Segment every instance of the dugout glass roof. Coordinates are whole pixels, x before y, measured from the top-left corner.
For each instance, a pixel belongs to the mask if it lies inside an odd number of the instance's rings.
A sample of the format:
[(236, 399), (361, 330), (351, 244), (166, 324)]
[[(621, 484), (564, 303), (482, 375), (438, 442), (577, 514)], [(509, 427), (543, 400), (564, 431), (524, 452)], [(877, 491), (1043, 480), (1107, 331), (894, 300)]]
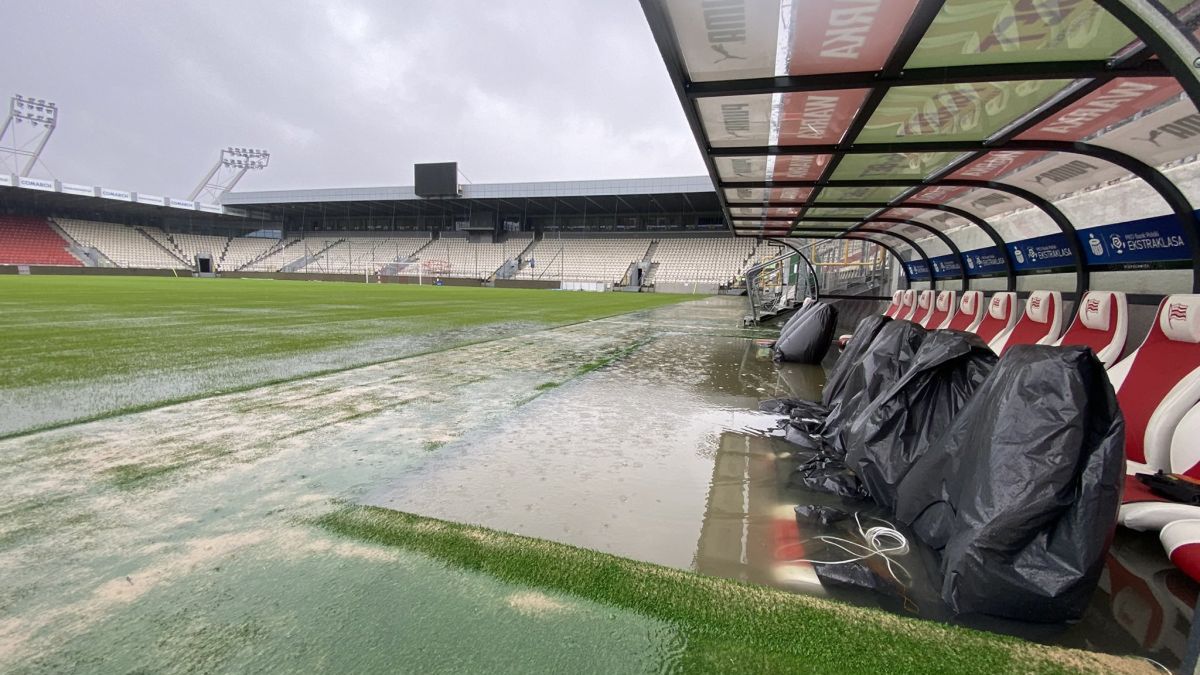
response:
[(1081, 193), (1123, 181), (1137, 182), (1148, 213), (1175, 215), (1187, 244), (1196, 290), (1200, 290), (1200, 242), (1194, 208), (1200, 187), (1168, 169), (1200, 154), (1200, 86), (1196, 29), (1200, 0), (642, 0), (643, 7), (734, 233), (744, 236), (864, 237), (886, 243), (908, 261), (950, 253), (964, 264), (952, 266), (967, 286), (967, 250), (989, 241), (1013, 286), (1012, 243), (1056, 233), (1067, 242), (1080, 291), (1087, 288), (1088, 261), (1078, 232), (1100, 224), (1076, 203)]

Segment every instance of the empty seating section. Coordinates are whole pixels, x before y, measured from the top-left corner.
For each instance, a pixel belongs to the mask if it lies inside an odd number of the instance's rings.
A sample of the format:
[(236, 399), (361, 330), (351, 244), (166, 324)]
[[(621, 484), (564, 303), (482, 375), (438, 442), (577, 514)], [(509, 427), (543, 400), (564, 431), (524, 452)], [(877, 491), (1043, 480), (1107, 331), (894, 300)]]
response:
[(193, 263), (198, 255), (210, 255), (218, 269), (225, 269), (222, 257), (230, 238), (221, 236), (173, 233), (165, 235), (169, 242), (186, 263)]
[(333, 245), (310, 268), (315, 266), (323, 272), (349, 274), (361, 274), (377, 272), (382, 266), (389, 263), (407, 260), (418, 250), (430, 242), (429, 236), (395, 237), (363, 237), (347, 236), (340, 242)]
[(490, 278), (507, 260), (517, 258), (526, 248), (532, 239), (532, 234), (512, 234), (502, 243), (472, 243), (466, 238), (445, 236), (429, 243), (420, 253), (418, 257), (429, 271), (443, 276), (485, 279)]
[[(633, 262), (643, 260), (652, 242), (649, 238), (555, 238), (547, 237), (536, 243), (526, 256), (526, 261), (516, 278), (529, 279), (588, 281), (611, 283), (620, 282)], [(533, 265), (527, 264), (532, 257)]]
[[(221, 262), (220, 269), (232, 271), (241, 269), (273, 249), (290, 240), (282, 240), (258, 237), (235, 237), (229, 241), (229, 245)], [(255, 271), (276, 271), (282, 263), (270, 270), (263, 266), (254, 266)]]
[(336, 236), (309, 236), (303, 238), (285, 252), (284, 256), (285, 261), (281, 266), (282, 271), (288, 271), (318, 273), (335, 273), (329, 268), (331, 263), (324, 258), (328, 250), (342, 241), (344, 237)]
[(285, 265), (295, 260), (303, 255), (303, 248), (299, 246), (301, 240), (297, 238), (285, 238), (280, 240), (266, 240), (272, 243), (266, 249), (266, 253), (242, 266), (231, 268), (245, 271), (268, 272), (277, 272)]
[(44, 218), (12, 216), (0, 216), (0, 264), (21, 264), (71, 266), (81, 266), (81, 262), (67, 250), (68, 242), (61, 237)]
[(748, 262), (755, 251), (755, 242), (747, 238), (659, 238), (651, 261), (658, 264), (653, 277), (655, 283), (664, 282), (676, 283), (703, 282), (730, 285), (746, 270)]
[[(620, 283), (633, 263), (647, 260), (653, 264), (646, 283), (736, 285), (746, 270), (764, 258), (775, 258), (777, 253), (747, 238), (667, 236), (546, 237), (534, 243), (532, 233), (509, 233), (502, 243), (474, 242), (450, 232), (435, 240), (426, 233), (390, 234), (349, 233), (287, 238), (237, 237), (170, 232), (154, 227), (60, 218), (53, 219), (74, 242), (98, 252), (118, 267), (156, 269), (192, 269), (197, 255), (210, 255), (218, 271), (278, 272), (283, 271), (338, 274), (370, 274), (386, 269), (392, 274), (416, 274), (416, 268), (386, 268), (389, 264), (411, 261), (421, 263), (424, 273), (454, 277), (489, 279), (509, 260), (520, 261), (513, 278)], [(4, 263), (82, 265), (67, 249), (69, 244), (45, 221), (11, 217), (0, 230), (0, 241), (14, 242), (3, 247)], [(37, 244), (24, 243), (34, 232)], [(906, 305), (901, 316), (911, 314), (913, 307)]]
[(117, 266), (131, 268), (164, 269), (184, 269), (192, 267), (165, 250), (146, 236), (136, 228), (124, 225), (80, 220), (57, 218), (56, 222), (68, 235), (84, 246), (97, 249)]

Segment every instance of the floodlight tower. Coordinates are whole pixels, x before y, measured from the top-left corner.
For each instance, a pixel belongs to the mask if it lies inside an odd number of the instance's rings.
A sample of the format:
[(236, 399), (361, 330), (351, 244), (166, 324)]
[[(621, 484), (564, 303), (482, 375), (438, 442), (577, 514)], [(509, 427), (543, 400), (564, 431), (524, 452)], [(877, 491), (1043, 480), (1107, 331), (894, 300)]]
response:
[[(11, 98), (8, 114), (0, 130), (0, 168), (6, 171), (11, 167), (21, 177), (27, 177), (40, 157), (57, 124), (58, 108), (54, 102), (27, 97), (17, 94)], [(27, 124), (32, 133), (22, 140), (19, 130)]]
[(248, 170), (262, 170), (268, 166), (270, 155), (268, 151), (261, 149), (238, 147), (228, 147), (221, 150), (219, 159), (190, 195), (189, 199), (195, 201), (203, 194), (208, 196), (211, 203), (216, 203), (222, 195), (232, 189)]

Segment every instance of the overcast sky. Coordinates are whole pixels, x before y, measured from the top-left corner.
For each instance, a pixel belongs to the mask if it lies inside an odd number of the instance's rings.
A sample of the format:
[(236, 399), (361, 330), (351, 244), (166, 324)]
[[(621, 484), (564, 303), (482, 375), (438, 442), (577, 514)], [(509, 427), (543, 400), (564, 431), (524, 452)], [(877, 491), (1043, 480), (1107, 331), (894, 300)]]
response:
[(455, 161), (472, 182), (701, 175), (704, 167), (637, 0), (206, 0), (202, 2), (116, 2), (108, 0), (5, 2), (0, 30), (0, 101), (16, 93), (57, 101), (61, 118), (35, 175), (164, 195), (186, 196), (215, 160), (220, 146), (261, 146), (273, 152), (269, 169), (244, 177), (240, 190), (411, 184), (414, 162)]

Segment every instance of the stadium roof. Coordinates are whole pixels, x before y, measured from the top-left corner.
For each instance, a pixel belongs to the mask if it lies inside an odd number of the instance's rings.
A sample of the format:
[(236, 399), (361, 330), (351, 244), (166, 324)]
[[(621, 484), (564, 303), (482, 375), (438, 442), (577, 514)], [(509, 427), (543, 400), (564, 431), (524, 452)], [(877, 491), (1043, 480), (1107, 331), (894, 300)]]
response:
[(340, 209), (362, 213), (383, 208), (425, 212), (460, 209), (481, 205), (539, 213), (610, 213), (616, 211), (710, 212), (719, 213), (721, 209), (711, 178), (705, 176), (634, 179), (476, 184), (463, 184), (461, 196), (456, 198), (423, 198), (416, 195), (412, 186), (308, 189), (226, 193), (221, 202), (227, 206), (258, 207), (277, 207), (281, 205), (320, 209), (323, 205), (338, 204)]
[[(1090, 226), (1064, 205), (1064, 198), (1113, 181), (1136, 180), (1148, 186), (1146, 212), (1174, 214), (1190, 254), (1195, 288), (1200, 291), (1200, 242), (1192, 202), (1200, 191), (1193, 181), (1175, 181), (1167, 167), (1200, 153), (1200, 84), (1194, 71), (1200, 62), (1194, 31), (1200, 3), (1184, 0), (1061, 0), (1052, 3), (1011, 0), (707, 0), (641, 0), (646, 15), (735, 235), (868, 238), (926, 256), (911, 241), (933, 241), (956, 257), (956, 273), (967, 286), (967, 243), (986, 234), (1013, 285), (1013, 242), (1057, 232), (1065, 241), (1080, 291), (1088, 287), (1088, 259), (1077, 230)], [(1031, 215), (1017, 219), (999, 217), (1024, 209)]]

